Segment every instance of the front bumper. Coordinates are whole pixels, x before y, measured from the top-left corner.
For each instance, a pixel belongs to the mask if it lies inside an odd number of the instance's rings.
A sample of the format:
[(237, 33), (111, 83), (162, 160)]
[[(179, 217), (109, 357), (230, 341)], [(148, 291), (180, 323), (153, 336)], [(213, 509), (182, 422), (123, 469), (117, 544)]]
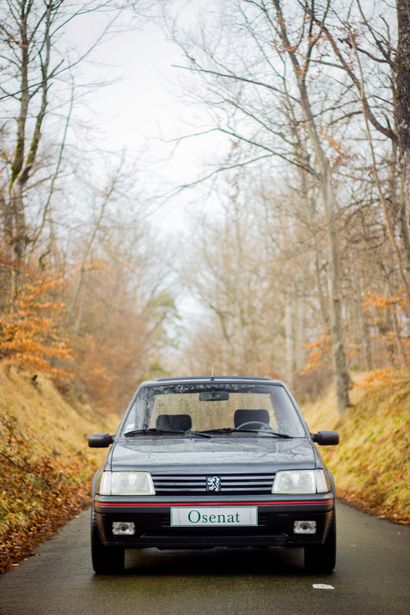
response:
[[(273, 496), (255, 499), (254, 497), (242, 498), (224, 498), (223, 501), (209, 497), (183, 498), (158, 497), (144, 498), (132, 498), (105, 496), (97, 496), (94, 504), (97, 524), (102, 542), (107, 545), (135, 548), (154, 547), (168, 549), (187, 548), (208, 548), (218, 546), (243, 547), (248, 546), (285, 546), (292, 547), (323, 543), (334, 516), (334, 494), (322, 495), (274, 498)], [(224, 527), (170, 527), (170, 508), (179, 506), (197, 507), (227, 507), (258, 506), (258, 525), (250, 527), (246, 526)], [(134, 521), (136, 532), (131, 536), (113, 536), (111, 524), (115, 521)], [(317, 525), (316, 534), (294, 534), (293, 525), (295, 520), (315, 520)]]

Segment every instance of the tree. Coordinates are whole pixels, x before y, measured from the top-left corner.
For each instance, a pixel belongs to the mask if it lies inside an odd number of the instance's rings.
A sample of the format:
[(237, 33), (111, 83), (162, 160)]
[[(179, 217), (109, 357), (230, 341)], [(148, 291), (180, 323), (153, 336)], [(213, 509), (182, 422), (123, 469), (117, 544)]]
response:
[[(5, 177), (0, 196), (3, 238), (8, 261), (7, 268), (11, 295), (16, 296), (19, 267), (25, 263), (27, 249), (39, 232), (28, 223), (28, 218), (43, 218), (55, 186), (56, 176), (60, 173), (62, 151), (59, 145), (55, 154), (47, 151), (47, 122), (51, 118), (50, 99), (52, 91), (63, 91), (61, 84), (71, 71), (89, 55), (109, 31), (113, 23), (118, 17), (118, 8), (96, 0), (5, 0), (0, 10), (0, 52), (3, 76), (0, 97), (9, 118), (3, 126), (3, 149), (2, 154)], [(64, 54), (68, 52), (61, 44), (62, 36), (70, 23), (88, 14), (104, 12), (106, 19), (102, 31), (88, 49), (73, 54), (71, 59)], [(73, 95), (69, 85), (67, 97), (59, 105), (63, 107), (68, 104), (66, 121), (70, 119)], [(40, 215), (33, 213), (33, 205), (36, 201), (40, 209)], [(64, 142), (67, 124), (62, 138)]]
[[(84, 84), (76, 87), (77, 68), (96, 48), (106, 35), (135, 25), (131, 12), (124, 10), (130, 5), (134, 10), (141, 2), (95, 0), (6, 0), (0, 7), (0, 70), (2, 74), (0, 94), (5, 120), (0, 127), (0, 160), (2, 175), (0, 185), (1, 247), (0, 361), (34, 371), (42, 371), (54, 376), (60, 375), (63, 366), (70, 381), (58, 384), (85, 396), (101, 408), (110, 408), (124, 402), (140, 379), (162, 369), (162, 349), (168, 342), (167, 325), (175, 316), (174, 293), (169, 284), (172, 274), (167, 263), (157, 258), (167, 252), (152, 237), (146, 218), (140, 214), (140, 205), (144, 199), (144, 215), (148, 213), (148, 201), (136, 179), (136, 165), (125, 152), (118, 155), (94, 150), (88, 156), (84, 146), (84, 128), (78, 140), (76, 108), (81, 98), (79, 90), (89, 96), (92, 90)], [(72, 26), (92, 18), (99, 29), (95, 39), (82, 41), (77, 49), (72, 48), (68, 32)], [(67, 363), (62, 360), (71, 356), (75, 360)]]
[[(368, 17), (360, 0), (356, 0), (347, 10), (336, 2), (332, 13), (333, 21), (328, 25), (325, 18), (316, 11), (314, 3), (305, 2), (309, 15), (322, 30), (332, 56), (332, 63), (327, 57), (323, 63), (345, 73), (353, 89), (357, 92), (362, 114), (363, 125), (372, 162), (370, 167), (384, 216), (387, 235), (395, 258), (402, 285), (407, 297), (408, 311), (410, 315), (410, 230), (408, 206), (408, 193), (405, 188), (406, 176), (406, 140), (408, 133), (406, 114), (408, 110), (408, 83), (406, 79), (406, 58), (408, 54), (408, 14), (400, 1), (397, 5), (399, 37), (396, 46), (392, 37), (390, 23), (386, 20), (384, 11), (372, 19)], [(390, 182), (383, 182), (384, 161), (380, 159), (380, 147), (376, 140), (381, 134), (390, 146)], [(380, 76), (377, 84), (373, 82), (372, 76), (379, 72)], [(384, 10), (388, 13), (390, 6), (383, 2)]]
[[(72, 352), (61, 329), (62, 317), (65, 307), (60, 298), (62, 280), (55, 276), (47, 275), (33, 276), (33, 271), (24, 271), (24, 277), (21, 281), (21, 288), (12, 310), (3, 314), (0, 318), (0, 360), (5, 365), (11, 365), (22, 368), (34, 373), (38, 371), (63, 378), (69, 377), (69, 372), (60, 363), (72, 358)], [(61, 366), (56, 365), (57, 360)]]
[[(334, 367), (337, 389), (338, 406), (341, 413), (349, 404), (350, 377), (347, 369), (344, 345), (342, 319), (342, 293), (340, 277), (339, 230), (339, 211), (331, 154), (335, 141), (327, 134), (326, 119), (338, 109), (339, 117), (332, 117), (334, 127), (346, 117), (345, 106), (351, 102), (350, 90), (343, 84), (335, 86), (335, 93), (325, 100), (317, 65), (322, 53), (320, 46), (324, 29), (317, 24), (315, 14), (310, 14), (309, 10), (313, 3), (287, 5), (286, 14), (280, 0), (273, 0), (272, 4), (250, 0), (232, 0), (229, 4), (229, 16), (214, 41), (209, 41), (204, 31), (196, 44), (192, 40), (181, 42), (192, 73), (203, 77), (213, 99), (207, 101), (212, 107), (226, 110), (226, 120), (219, 114), (216, 119), (217, 129), (237, 141), (263, 154), (249, 156), (248, 162), (268, 157), (282, 159), (311, 176), (319, 189), (325, 214), (329, 263), (328, 269), (329, 307)], [(234, 35), (240, 35), (243, 45), (239, 53), (227, 47)], [(331, 5), (328, 1), (319, 12), (325, 21)], [(225, 34), (229, 40), (222, 41)]]
[[(259, 296), (254, 305), (261, 323), (266, 324), (260, 301), (267, 283), (272, 289), (266, 295), (278, 305), (285, 338), (278, 344), (275, 327), (270, 331), (275, 361), (298, 381), (296, 349), (303, 342), (312, 349), (329, 332), (340, 412), (348, 405), (349, 367), (371, 368), (386, 364), (404, 368), (408, 366), (409, 280), (408, 210), (401, 186), (403, 156), (399, 146), (398, 57), (403, 65), (403, 41), (396, 42), (394, 12), (384, 1), (373, 7), (356, 0), (348, 4), (335, 0), (319, 4), (311, 0), (296, 1), (231, 0), (222, 6), (215, 2), (188, 30), (183, 18), (168, 19), (168, 30), (183, 51), (187, 63), (180, 67), (190, 99), (209, 108), (209, 123), (190, 136), (219, 132), (227, 138), (229, 147), (213, 160), (212, 169), (197, 181), (228, 175), (228, 192), (235, 172), (234, 188), (241, 206), (253, 212), (241, 238), (245, 246), (260, 219), (259, 243), (267, 236), (286, 238), (279, 250), (268, 252), (273, 264), (269, 267), (259, 250), (251, 249), (260, 272), (260, 293), (254, 285), (251, 290)], [(229, 364), (242, 355), (236, 338), (242, 327), (234, 315), (247, 302), (235, 288), (239, 283), (235, 262), (247, 262), (224, 226), (230, 219), (228, 212), (219, 223), (220, 238), (230, 245), (234, 259), (222, 258), (223, 249), (217, 248), (218, 233), (203, 230), (206, 272), (192, 275), (192, 287), (217, 316), (198, 327), (198, 339), (208, 356), (217, 347)], [(387, 305), (380, 318), (375, 318), (366, 301), (368, 292), (384, 298)], [(256, 175), (268, 197), (261, 209), (262, 196), (255, 187)], [(329, 357), (321, 349), (321, 369), (325, 369)], [(233, 357), (224, 351), (221, 336), (233, 350)], [(243, 276), (243, 292), (246, 296), (247, 263)], [(286, 280), (278, 290), (272, 280)], [(249, 357), (251, 342), (243, 337)], [(256, 337), (259, 347), (263, 347), (262, 338)]]

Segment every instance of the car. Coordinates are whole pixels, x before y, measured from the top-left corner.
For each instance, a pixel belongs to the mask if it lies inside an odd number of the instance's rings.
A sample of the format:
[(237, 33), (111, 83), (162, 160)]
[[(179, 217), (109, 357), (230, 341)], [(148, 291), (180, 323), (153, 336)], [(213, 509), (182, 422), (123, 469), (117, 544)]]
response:
[(125, 549), (156, 548), (162, 549), (189, 549), (221, 547), (300, 547), (304, 549), (304, 568), (311, 573), (329, 573), (335, 568), (336, 550), (335, 489), (333, 476), (325, 465), (315, 445), (335, 445), (340, 441), (337, 432), (325, 431), (310, 433), (299, 407), (284, 383), (270, 378), (211, 376), (207, 377), (163, 378), (142, 383), (133, 397), (115, 435), (104, 433), (89, 435), (89, 447), (111, 447), (103, 464), (94, 476), (92, 489), (91, 550), (93, 568), (96, 574), (120, 574), (124, 569)]

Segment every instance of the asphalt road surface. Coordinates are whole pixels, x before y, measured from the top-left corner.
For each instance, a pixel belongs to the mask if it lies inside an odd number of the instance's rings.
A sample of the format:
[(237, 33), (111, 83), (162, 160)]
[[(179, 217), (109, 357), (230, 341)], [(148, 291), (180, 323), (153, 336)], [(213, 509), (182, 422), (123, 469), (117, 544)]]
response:
[(410, 529), (368, 516), (343, 505), (338, 504), (338, 561), (335, 573), (328, 575), (306, 575), (302, 566), (301, 550), (259, 549), (218, 549), (202, 551), (160, 551), (153, 549), (127, 553), (127, 570), (123, 576), (95, 576), (91, 568), (89, 552), (89, 511), (69, 523), (53, 538), (42, 545), (34, 555), (0, 578), (0, 615), (242, 615), (300, 615), (308, 613), (322, 615), (410, 615)]

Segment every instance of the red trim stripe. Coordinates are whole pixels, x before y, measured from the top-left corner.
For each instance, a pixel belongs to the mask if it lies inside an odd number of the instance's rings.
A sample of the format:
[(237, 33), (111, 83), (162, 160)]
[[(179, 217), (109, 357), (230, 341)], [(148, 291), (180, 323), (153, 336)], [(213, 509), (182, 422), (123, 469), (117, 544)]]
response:
[(94, 505), (101, 507), (174, 507), (183, 506), (198, 507), (203, 506), (207, 507), (220, 506), (245, 506), (249, 505), (270, 506), (275, 506), (282, 505), (286, 506), (291, 505), (320, 505), (334, 502), (333, 498), (323, 500), (284, 501), (253, 501), (231, 502), (178, 502), (164, 502), (150, 503), (140, 502), (104, 502), (96, 501)]

